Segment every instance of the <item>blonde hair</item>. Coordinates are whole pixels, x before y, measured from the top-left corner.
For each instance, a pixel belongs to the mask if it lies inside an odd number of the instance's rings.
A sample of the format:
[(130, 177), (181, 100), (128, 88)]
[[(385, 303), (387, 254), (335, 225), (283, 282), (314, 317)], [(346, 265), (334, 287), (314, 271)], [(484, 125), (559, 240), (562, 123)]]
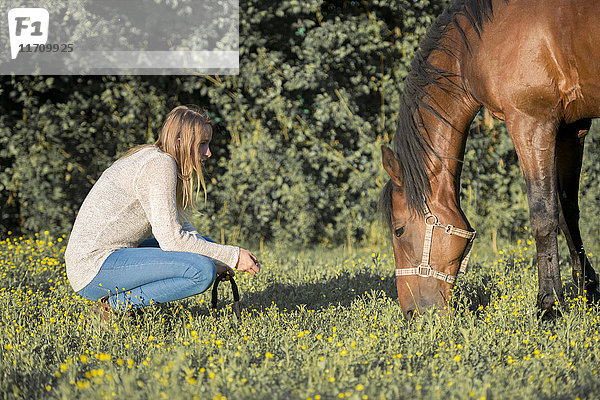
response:
[[(203, 190), (205, 203), (207, 198), (206, 186), (202, 170), (201, 158), (199, 152), (199, 145), (201, 141), (212, 136), (212, 127), (210, 118), (206, 112), (192, 106), (178, 106), (169, 113), (164, 122), (158, 139), (155, 143), (137, 146), (128, 151), (122, 158), (127, 157), (145, 148), (155, 147), (174, 158), (177, 164), (178, 179), (177, 184), (177, 207), (180, 212), (190, 207), (195, 210), (195, 197), (199, 196), (200, 186)], [(193, 177), (194, 172), (196, 176), (196, 186)], [(194, 185), (197, 189), (194, 197)]]

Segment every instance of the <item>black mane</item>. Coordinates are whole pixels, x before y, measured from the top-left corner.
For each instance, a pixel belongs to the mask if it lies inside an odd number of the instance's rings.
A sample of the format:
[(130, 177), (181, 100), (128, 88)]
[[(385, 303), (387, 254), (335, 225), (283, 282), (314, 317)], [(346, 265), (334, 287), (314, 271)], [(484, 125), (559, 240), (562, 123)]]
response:
[[(432, 191), (428, 178), (428, 162), (432, 157), (441, 158), (425, 140), (431, 134), (423, 127), (421, 113), (426, 111), (431, 113), (445, 123), (450, 124), (437, 109), (436, 104), (427, 103), (427, 89), (433, 86), (448, 90), (460, 89), (449, 78), (457, 76), (453, 73), (437, 68), (429, 63), (428, 58), (432, 51), (441, 51), (451, 56), (455, 56), (456, 49), (446, 44), (442, 44), (441, 40), (451, 28), (456, 28), (460, 34), (467, 50), (471, 50), (464, 31), (456, 20), (459, 15), (465, 17), (473, 27), (479, 37), (484, 23), (492, 18), (492, 0), (458, 0), (450, 4), (429, 29), (425, 37), (420, 44), (420, 49), (416, 54), (411, 64), (411, 70), (404, 82), (405, 86), (401, 99), (399, 114), (399, 124), (392, 142), (393, 149), (400, 163), (408, 207), (412, 211), (422, 215), (424, 207), (424, 196), (428, 197)], [(387, 206), (383, 203), (391, 200), (391, 187), (385, 187), (380, 200), (381, 210), (384, 214), (384, 219), (391, 224), (391, 204)]]

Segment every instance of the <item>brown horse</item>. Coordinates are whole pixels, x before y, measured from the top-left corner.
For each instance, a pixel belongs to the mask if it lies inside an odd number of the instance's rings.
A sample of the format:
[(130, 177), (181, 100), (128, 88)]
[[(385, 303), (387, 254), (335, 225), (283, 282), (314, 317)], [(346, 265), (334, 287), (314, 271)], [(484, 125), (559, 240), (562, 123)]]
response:
[(470, 124), (483, 105), (495, 116), (505, 121), (515, 146), (526, 181), (531, 223), (536, 243), (539, 281), (538, 307), (548, 316), (554, 315), (563, 295), (558, 259), (557, 234), (559, 226), (566, 237), (570, 251), (574, 281), (589, 300), (598, 300), (598, 279), (585, 254), (579, 230), (578, 190), (584, 140), (592, 119), (600, 115), (600, 5), (594, 0), (458, 0), (451, 4), (430, 29), (413, 61), (401, 101), (399, 126), (392, 143), (394, 151), (382, 146), (383, 165), (391, 178), (383, 190), (380, 204), (392, 231), (399, 301), (406, 319), (431, 306), (445, 308), (460, 265), (465, 263), (474, 234), (460, 207), (459, 184), (466, 139)]

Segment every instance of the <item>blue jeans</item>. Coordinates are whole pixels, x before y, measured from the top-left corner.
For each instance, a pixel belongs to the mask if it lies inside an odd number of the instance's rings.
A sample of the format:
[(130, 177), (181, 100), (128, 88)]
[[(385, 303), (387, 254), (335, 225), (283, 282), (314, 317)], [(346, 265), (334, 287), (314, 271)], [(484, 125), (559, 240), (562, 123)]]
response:
[(106, 259), (97, 275), (88, 285), (78, 292), (83, 297), (90, 300), (97, 300), (108, 295), (108, 301), (112, 308), (120, 311), (181, 299), (204, 292), (211, 286), (216, 276), (216, 267), (210, 258), (193, 253), (185, 252), (167, 252), (160, 249), (156, 239), (147, 239), (137, 248), (123, 248), (114, 252)]

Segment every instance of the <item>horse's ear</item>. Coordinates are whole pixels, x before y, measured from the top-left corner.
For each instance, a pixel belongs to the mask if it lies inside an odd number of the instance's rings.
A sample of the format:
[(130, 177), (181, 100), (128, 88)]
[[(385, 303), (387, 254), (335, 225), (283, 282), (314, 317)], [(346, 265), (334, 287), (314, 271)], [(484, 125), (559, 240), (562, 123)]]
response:
[(398, 186), (402, 187), (402, 174), (399, 162), (394, 153), (389, 147), (383, 145), (381, 146), (382, 154), (382, 160), (383, 166), (392, 179)]

